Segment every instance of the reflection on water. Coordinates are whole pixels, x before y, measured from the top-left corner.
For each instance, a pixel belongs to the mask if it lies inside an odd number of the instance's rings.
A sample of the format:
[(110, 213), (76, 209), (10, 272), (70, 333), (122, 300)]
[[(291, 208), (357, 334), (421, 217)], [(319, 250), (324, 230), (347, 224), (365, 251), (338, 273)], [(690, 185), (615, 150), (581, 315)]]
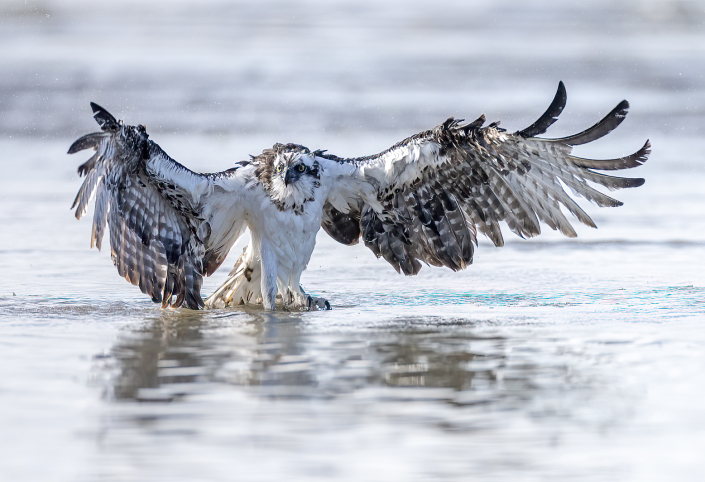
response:
[(118, 400), (173, 402), (217, 385), (243, 391), (252, 396), (273, 399), (313, 399), (332, 400), (353, 396), (363, 397), (369, 402), (433, 400), (459, 406), (487, 404), (507, 409), (516, 408), (536, 396), (553, 396), (555, 391), (587, 389), (593, 381), (582, 369), (593, 361), (588, 354), (573, 351), (568, 340), (543, 341), (519, 338), (508, 339), (472, 320), (406, 316), (394, 319), (381, 329), (321, 333), (309, 326), (304, 318), (286, 314), (248, 313), (215, 314), (168, 312), (155, 317), (138, 328), (124, 332), (108, 356), (98, 356), (96, 362), (113, 373), (111, 396)]
[(111, 354), (116, 361), (118, 374), (113, 382), (113, 396), (117, 399), (133, 399), (141, 401), (170, 401), (203, 383), (219, 383), (257, 389), (252, 392), (262, 396), (315, 398), (328, 398), (350, 393), (357, 389), (369, 387), (404, 388), (418, 387), (448, 389), (442, 398), (458, 401), (457, 392), (484, 390), (497, 386), (501, 379), (504, 390), (523, 389), (531, 377), (531, 365), (519, 366), (527, 373), (521, 374), (515, 365), (509, 378), (503, 373), (509, 368), (502, 337), (473, 335), (471, 322), (457, 319), (456, 330), (448, 330), (448, 320), (444, 321), (443, 328), (433, 329), (426, 319), (402, 318), (395, 320), (393, 325), (409, 325), (406, 329), (376, 332), (315, 336), (305, 334), (304, 320), (296, 316), (260, 314), (227, 316), (229, 323), (240, 317), (236, 327), (219, 334), (218, 320), (205, 315), (179, 312), (166, 314), (122, 335)]
[[(173, 312), (157, 313), (138, 327), (125, 327), (110, 352), (93, 358), (95, 369), (106, 376), (108, 409), (98, 431), (102, 453), (97, 474), (110, 474), (127, 463), (158, 469), (158, 473), (190, 479), (202, 476), (202, 460), (219, 460), (213, 470), (277, 473), (305, 479), (312, 475), (354, 480), (385, 480), (382, 476), (369, 478), (368, 463), (383, 465), (393, 474), (444, 476), (462, 481), (470, 469), (479, 474), (513, 473), (537, 458), (537, 452), (555, 451), (579, 432), (584, 439), (630, 420), (635, 392), (633, 382), (608, 369), (618, 352), (632, 345), (634, 340), (610, 339), (590, 341), (514, 325), (508, 328), (467, 318), (403, 315), (373, 327), (356, 328), (337, 323), (336, 319), (303, 315), (225, 312), (197, 313)], [(574, 476), (586, 467), (554, 462), (548, 467), (533, 467), (536, 475)], [(605, 461), (590, 465), (590, 474), (620, 465)], [(504, 444), (523, 442), (508, 452)], [(451, 464), (445, 468), (437, 464), (445, 459)]]
[[(115, 380), (113, 394), (116, 399), (148, 399), (147, 394), (154, 392), (165, 382), (173, 384), (177, 383), (192, 382), (205, 368), (208, 347), (203, 345), (203, 336), (201, 332), (203, 317), (198, 314), (185, 313), (180, 316), (172, 316), (176, 313), (170, 313), (147, 322), (142, 326), (124, 335), (120, 343), (115, 346), (112, 353), (118, 363), (119, 374)], [(179, 373), (173, 369), (177, 367), (191, 367), (191, 373), (183, 370)]]

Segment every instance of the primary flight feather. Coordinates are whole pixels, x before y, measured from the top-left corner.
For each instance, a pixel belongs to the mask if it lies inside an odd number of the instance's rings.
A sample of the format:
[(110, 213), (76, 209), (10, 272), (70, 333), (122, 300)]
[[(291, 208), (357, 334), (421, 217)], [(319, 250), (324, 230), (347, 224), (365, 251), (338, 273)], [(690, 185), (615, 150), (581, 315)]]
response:
[[(622, 204), (592, 187), (590, 183), (613, 189), (642, 186), (644, 179), (616, 177), (596, 172), (637, 167), (648, 159), (649, 141), (633, 155), (609, 160), (593, 160), (572, 156), (572, 147), (599, 139), (617, 127), (625, 117), (629, 106), (625, 100), (595, 125), (575, 135), (557, 139), (536, 138), (555, 122), (565, 105), (566, 93), (562, 81), (551, 105), (533, 125), (510, 134), (495, 123), (485, 126), (485, 116), (466, 124), (452, 118), (437, 127), (405, 139), (380, 154), (347, 159), (294, 144), (278, 144), (228, 170), (208, 175), (191, 171), (169, 157), (148, 135), (144, 126), (127, 126), (95, 103), (90, 104), (102, 131), (81, 137), (68, 149), (71, 154), (91, 147), (96, 153), (77, 170), (86, 177), (72, 206), (80, 220), (92, 198), (96, 198), (90, 247), (101, 247), (105, 229), (109, 228), (112, 260), (121, 275), (162, 306), (197, 308), (260, 304), (271, 310), (279, 303), (286, 309), (330, 309), (329, 301), (307, 295), (299, 282), (313, 252), (316, 234), (321, 227), (336, 241), (351, 246), (362, 238), (365, 245), (405, 275), (416, 275), (424, 263), (460, 271), (472, 262), (478, 229), (497, 246), (503, 245), (500, 220), (522, 238), (539, 235), (541, 222), (569, 237), (577, 236), (560, 205), (588, 227), (596, 224), (563, 188), (600, 206), (618, 206)], [(200, 292), (203, 277), (214, 273), (247, 227), (252, 237), (224, 284), (204, 302)]]

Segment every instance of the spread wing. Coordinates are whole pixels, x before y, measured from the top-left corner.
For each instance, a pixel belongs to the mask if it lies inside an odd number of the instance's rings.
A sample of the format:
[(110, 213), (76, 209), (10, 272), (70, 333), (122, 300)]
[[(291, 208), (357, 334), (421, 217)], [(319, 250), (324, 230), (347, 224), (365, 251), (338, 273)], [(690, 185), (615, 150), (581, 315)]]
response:
[[(86, 213), (89, 201), (95, 196), (95, 207), (90, 247), (101, 247), (106, 225), (109, 226), (112, 259), (120, 275), (164, 307), (168, 306), (198, 309), (204, 306), (200, 293), (203, 276), (210, 275), (222, 262), (236, 238), (242, 233), (237, 210), (223, 208), (218, 215), (214, 206), (222, 205), (228, 190), (232, 190), (239, 173), (237, 168), (222, 173), (205, 175), (192, 172), (172, 159), (155, 143), (149, 140), (144, 127), (125, 125), (99, 106), (91, 103), (95, 118), (103, 131), (82, 136), (68, 149), (70, 154), (92, 147), (96, 153), (77, 169), (79, 174), (86, 177), (73, 204), (78, 220)], [(228, 213), (232, 219), (222, 220), (223, 212)]]
[(503, 239), (499, 221), (505, 221), (511, 231), (522, 237), (530, 237), (540, 234), (540, 221), (569, 237), (575, 237), (576, 233), (561, 209), (561, 205), (582, 223), (595, 228), (594, 222), (565, 191), (566, 187), (576, 196), (585, 198), (601, 206), (618, 206), (623, 204), (595, 189), (590, 183), (603, 186), (610, 190), (641, 186), (645, 180), (610, 176), (595, 171), (634, 168), (645, 162), (650, 151), (649, 141), (633, 155), (609, 160), (582, 159), (571, 154), (572, 147), (599, 139), (617, 127), (626, 115), (629, 105), (624, 100), (603, 119), (588, 129), (575, 135), (558, 139), (535, 138), (555, 122), (565, 105), (566, 92), (562, 81), (553, 101), (545, 113), (531, 127), (509, 134), (496, 123), (484, 127), (484, 116), (466, 125), (451, 118), (436, 128), (417, 134), (374, 156), (352, 159), (344, 159), (318, 152), (320, 162), (338, 176), (324, 207), (322, 226), (334, 239), (344, 244), (355, 244), (361, 235), (366, 245), (379, 257), (384, 257), (396, 270), (408, 275), (419, 273), (421, 262), (461, 270), (472, 262), (477, 230), (489, 237), (496, 246), (503, 246)]

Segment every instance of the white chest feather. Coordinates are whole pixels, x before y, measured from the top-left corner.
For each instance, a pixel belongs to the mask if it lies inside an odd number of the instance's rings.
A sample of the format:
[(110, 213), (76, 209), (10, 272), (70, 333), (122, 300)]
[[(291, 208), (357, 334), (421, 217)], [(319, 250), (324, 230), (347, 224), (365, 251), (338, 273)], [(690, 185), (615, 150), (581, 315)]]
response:
[(322, 210), (323, 203), (319, 200), (305, 202), (302, 214), (297, 214), (291, 209), (282, 210), (270, 200), (268, 196), (262, 195), (257, 206), (253, 206), (246, 215), (248, 225), (252, 233), (254, 242), (266, 242), (276, 258), (278, 277), (281, 281), (287, 284), (293, 282), (297, 283), (300, 276), (307, 266), (314, 248), (316, 235), (321, 226)]

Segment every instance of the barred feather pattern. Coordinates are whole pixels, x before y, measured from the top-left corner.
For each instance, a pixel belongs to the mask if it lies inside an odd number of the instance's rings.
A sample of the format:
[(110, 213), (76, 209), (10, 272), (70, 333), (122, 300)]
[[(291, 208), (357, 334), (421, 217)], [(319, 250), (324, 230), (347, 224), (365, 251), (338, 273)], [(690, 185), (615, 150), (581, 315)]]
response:
[(93, 103), (95, 115), (104, 132), (90, 134), (79, 139), (69, 148), (69, 154), (93, 147), (96, 152), (91, 159), (79, 167), (79, 174), (87, 176), (73, 204), (78, 220), (86, 212), (89, 201), (95, 196), (96, 200), (90, 247), (96, 246), (100, 249), (107, 224), (110, 232), (111, 257), (120, 275), (164, 307), (168, 306), (198, 309), (204, 306), (200, 293), (204, 271), (205, 242), (210, 234), (210, 228), (199, 212), (200, 208), (189, 190), (177, 184), (169, 173), (175, 171), (196, 183), (208, 181), (207, 177), (191, 172), (168, 157), (156, 144), (149, 140), (143, 127), (125, 126)]
[(609, 176), (592, 170), (616, 170), (637, 167), (645, 162), (650, 152), (649, 141), (633, 155), (611, 160), (582, 159), (571, 155), (572, 146), (589, 142), (604, 136), (618, 126), (627, 114), (628, 103), (623, 101), (597, 124), (578, 134), (560, 139), (536, 138), (555, 122), (565, 104), (565, 88), (562, 81), (554, 100), (545, 113), (530, 127), (512, 134), (507, 132), (496, 123), (485, 126), (484, 115), (468, 125), (451, 118), (438, 127), (411, 137), (375, 156), (347, 159), (321, 153), (320, 157), (328, 161), (353, 166), (353, 174), (342, 182), (368, 183), (374, 193), (371, 197), (362, 193), (349, 203), (349, 212), (341, 212), (330, 203), (324, 206), (323, 228), (337, 240), (346, 244), (353, 244), (356, 223), (366, 246), (390, 263), (397, 271), (409, 275), (417, 274), (423, 263), (459, 270), (472, 263), (477, 231), (483, 233), (498, 247), (504, 243), (500, 222), (504, 221), (512, 232), (524, 238), (540, 235), (540, 222), (570, 237), (576, 237), (576, 231), (561, 210), (561, 205), (582, 223), (595, 228), (594, 222), (565, 190), (564, 185), (576, 196), (584, 198), (601, 206), (618, 206), (622, 203), (595, 189), (589, 183), (600, 185), (610, 190), (640, 186), (645, 180)]

